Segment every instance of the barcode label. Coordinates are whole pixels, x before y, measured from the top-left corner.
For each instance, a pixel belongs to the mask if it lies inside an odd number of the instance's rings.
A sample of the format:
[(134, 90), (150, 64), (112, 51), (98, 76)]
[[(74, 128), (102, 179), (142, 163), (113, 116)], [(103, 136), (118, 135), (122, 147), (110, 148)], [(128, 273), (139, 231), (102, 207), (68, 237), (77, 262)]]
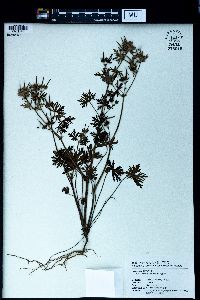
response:
[(9, 32), (11, 30), (13, 32), (21, 32), (25, 30), (28, 30), (28, 25), (10, 25), (8, 26), (9, 28)]
[(7, 36), (19, 36), (24, 33), (29, 33), (32, 29), (32, 28), (31, 24), (5, 24), (5, 32)]

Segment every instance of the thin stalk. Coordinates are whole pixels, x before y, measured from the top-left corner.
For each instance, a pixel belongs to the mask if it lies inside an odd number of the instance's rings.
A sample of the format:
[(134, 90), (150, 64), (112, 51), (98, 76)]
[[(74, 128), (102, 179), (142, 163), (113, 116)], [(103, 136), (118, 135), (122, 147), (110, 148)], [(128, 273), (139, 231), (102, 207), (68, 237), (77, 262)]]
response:
[(94, 186), (92, 186), (92, 202), (89, 216), (88, 221), (88, 228), (91, 228), (91, 221), (93, 216), (95, 203), (96, 203), (96, 193), (94, 189)]
[(95, 223), (101, 214), (103, 210), (103, 209), (108, 202), (113, 196), (114, 194), (117, 190), (121, 184), (126, 178), (125, 176), (119, 183), (115, 189), (112, 193), (106, 200), (97, 214), (93, 220), (91, 224), (91, 225)]
[[(125, 97), (123, 97), (121, 109), (119, 120), (116, 128), (112, 138), (111, 140), (114, 140), (116, 134), (119, 128), (121, 122), (124, 106), (124, 101)], [(107, 159), (102, 172), (97, 182), (95, 189), (97, 189), (98, 186), (102, 178), (106, 168), (107, 163), (110, 157), (111, 150), (111, 146), (110, 144), (109, 149)]]
[(126, 92), (126, 96), (132, 86), (135, 80), (137, 74), (139, 70), (141, 64), (139, 64), (137, 69), (135, 73), (132, 81), (129, 87)]
[(84, 221), (86, 226), (87, 222), (87, 210), (88, 198), (89, 184), (90, 183), (89, 179), (87, 180), (86, 181), (86, 187), (85, 196), (85, 200), (84, 205), (85, 203), (84, 208)]
[(67, 176), (68, 180), (71, 186), (75, 201), (79, 214), (80, 219), (82, 227), (84, 227), (84, 220), (80, 207), (79, 202), (76, 196), (76, 194), (72, 180), (70, 179), (68, 175)]

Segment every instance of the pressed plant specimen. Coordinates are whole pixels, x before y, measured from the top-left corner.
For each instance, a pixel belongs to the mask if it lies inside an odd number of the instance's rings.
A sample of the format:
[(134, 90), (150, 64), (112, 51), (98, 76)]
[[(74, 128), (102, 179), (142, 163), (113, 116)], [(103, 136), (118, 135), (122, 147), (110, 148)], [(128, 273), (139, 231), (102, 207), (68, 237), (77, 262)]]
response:
[[(75, 203), (80, 221), (82, 232), (82, 239), (72, 247), (54, 254), (44, 263), (37, 260), (32, 260), (11, 254), (8, 254), (25, 260), (30, 264), (35, 262), (37, 266), (31, 269), (31, 273), (39, 269), (45, 270), (49, 270), (59, 265), (65, 267), (68, 261), (74, 257), (81, 255), (86, 256), (87, 252), (93, 250), (88, 248), (89, 235), (92, 227), (97, 221), (101, 215), (107, 203), (113, 198), (115, 193), (121, 184), (127, 179), (132, 180), (138, 187), (142, 188), (145, 179), (147, 175), (141, 172), (140, 164), (132, 165), (126, 170), (116, 164), (112, 157), (112, 151), (118, 142), (117, 135), (121, 122), (126, 98), (137, 76), (141, 63), (145, 62), (148, 56), (144, 54), (142, 50), (137, 48), (132, 42), (123, 37), (110, 56), (105, 56), (104, 51), (101, 59), (102, 69), (94, 75), (99, 77), (105, 84), (105, 89), (102, 95), (98, 97), (92, 90), (83, 93), (78, 101), (83, 109), (88, 108), (93, 110), (94, 114), (88, 124), (86, 123), (80, 131), (71, 128), (75, 118), (67, 115), (64, 111), (65, 107), (51, 99), (50, 95), (47, 95), (47, 91), (50, 80), (45, 84), (44, 77), (40, 84), (37, 79), (33, 84), (29, 83), (20, 87), (18, 91), (18, 96), (21, 97), (22, 102), (21, 106), (35, 113), (39, 122), (39, 128), (49, 131), (54, 142), (55, 148), (53, 151), (52, 162), (55, 166), (62, 169), (63, 174), (66, 178), (67, 185), (63, 187), (62, 192), (66, 193), (66, 197), (72, 197)], [(108, 178), (112, 178), (114, 185), (112, 193), (102, 200), (102, 193), (106, 180), (111, 180)], [(78, 244), (82, 243), (81, 249), (77, 249)]]

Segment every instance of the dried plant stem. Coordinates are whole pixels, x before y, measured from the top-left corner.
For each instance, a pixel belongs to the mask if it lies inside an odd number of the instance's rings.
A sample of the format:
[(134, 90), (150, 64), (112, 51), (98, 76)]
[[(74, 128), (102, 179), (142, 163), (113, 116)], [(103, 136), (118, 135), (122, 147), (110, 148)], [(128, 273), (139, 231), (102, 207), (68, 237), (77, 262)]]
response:
[(121, 184), (126, 178), (125, 176), (119, 183), (112, 193), (106, 200), (97, 214), (94, 218), (92, 222), (93, 225), (95, 222), (96, 222), (103, 210), (103, 209), (110, 199), (113, 198), (114, 193), (115, 193)]
[[(87, 253), (94, 250), (88, 248), (89, 235), (93, 226), (99, 218), (104, 208), (110, 199), (114, 199), (114, 194), (125, 179), (130, 178), (141, 188), (147, 174), (141, 173), (139, 164), (135, 166), (129, 166), (128, 170), (124, 171), (121, 166), (116, 166), (114, 161), (110, 161), (111, 153), (113, 149), (114, 145), (118, 143), (116, 138), (122, 119), (124, 113), (125, 99), (135, 80), (140, 67), (141, 62), (144, 62), (148, 56), (144, 54), (141, 50), (136, 48), (132, 41), (128, 41), (124, 36), (118, 46), (109, 57), (105, 57), (104, 52), (101, 61), (103, 65), (102, 71), (95, 74), (106, 84), (104, 93), (100, 98), (96, 98), (96, 94), (90, 91), (83, 93), (80, 99), (78, 100), (83, 108), (90, 105), (94, 113), (92, 121), (84, 126), (80, 132), (75, 131), (67, 132), (75, 117), (67, 116), (62, 105), (47, 98), (46, 90), (49, 82), (44, 85), (44, 77), (41, 84), (39, 84), (36, 76), (36, 83), (25, 85), (18, 90), (18, 94), (22, 99), (24, 108), (34, 111), (39, 119), (40, 125), (51, 132), (55, 146), (54, 155), (52, 158), (53, 164), (57, 167), (62, 167), (69, 185), (64, 187), (62, 191), (71, 196), (74, 200), (80, 221), (82, 233), (82, 238), (72, 247), (54, 254), (44, 263), (37, 260), (31, 260), (16, 255), (8, 254), (26, 261), (29, 265), (36, 264), (36, 267), (31, 267), (31, 274), (37, 270), (50, 270), (57, 266), (62, 266), (66, 268), (68, 261), (77, 256), (87, 256)], [(107, 199), (100, 202), (105, 184), (108, 177), (108, 173), (112, 174), (113, 181), (117, 182), (115, 189)], [(116, 116), (110, 115), (111, 110), (117, 106), (119, 103), (119, 110)], [(116, 124), (112, 129), (111, 120), (116, 117)], [(84, 243), (80, 250), (75, 248), (82, 242)]]

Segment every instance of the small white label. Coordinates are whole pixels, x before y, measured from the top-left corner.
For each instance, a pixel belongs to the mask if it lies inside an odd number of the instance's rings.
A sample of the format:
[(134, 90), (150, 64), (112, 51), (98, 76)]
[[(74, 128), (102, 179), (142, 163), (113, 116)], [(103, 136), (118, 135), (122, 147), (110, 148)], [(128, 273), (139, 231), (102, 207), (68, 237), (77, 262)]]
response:
[(86, 282), (86, 297), (115, 297), (115, 293), (114, 276), (114, 271), (110, 270), (87, 269), (85, 270)]
[(20, 36), (21, 34), (28, 33), (31, 31), (32, 31), (32, 25), (30, 24), (20, 24), (8, 23), (10, 24), (5, 24), (5, 32), (7, 36)]
[(146, 22), (146, 9), (122, 9), (122, 22)]
[(122, 268), (107, 268), (103, 269), (85, 269), (85, 273), (86, 293), (86, 297), (103, 297), (122, 298), (123, 296), (123, 275)]

